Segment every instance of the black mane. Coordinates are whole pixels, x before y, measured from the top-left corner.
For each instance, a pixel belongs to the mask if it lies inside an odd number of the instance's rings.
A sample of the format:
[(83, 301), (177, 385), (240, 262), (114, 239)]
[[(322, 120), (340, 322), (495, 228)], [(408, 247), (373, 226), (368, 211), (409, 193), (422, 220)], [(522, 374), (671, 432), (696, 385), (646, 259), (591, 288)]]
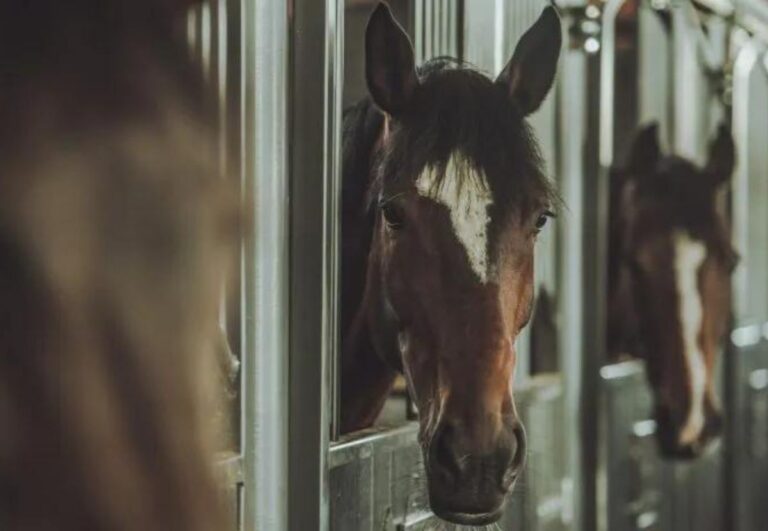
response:
[(370, 247), (375, 217), (372, 209), (368, 208), (368, 193), (372, 163), (372, 155), (384, 124), (384, 116), (368, 97), (344, 111), (342, 157), (343, 162), (342, 179), (342, 260), (341, 271), (343, 279), (341, 313), (342, 330), (348, 330), (357, 308), (357, 302), (364, 291), (367, 254)]
[[(528, 124), (504, 88), (462, 62), (451, 58), (441, 57), (429, 61), (419, 69), (420, 85), (410, 107), (402, 119), (402, 123), (393, 122), (393, 134), (407, 135), (399, 141), (391, 143), (390, 151), (384, 156), (398, 165), (398, 176), (416, 177), (428, 164), (444, 170), (451, 155), (458, 150), (476, 168), (484, 171), (495, 200), (496, 208), (505, 211), (510, 208), (530, 212), (546, 203), (556, 203), (556, 195), (545, 173), (538, 147)], [(383, 182), (384, 176), (395, 174), (383, 167), (372, 190), (378, 194), (391, 183)]]

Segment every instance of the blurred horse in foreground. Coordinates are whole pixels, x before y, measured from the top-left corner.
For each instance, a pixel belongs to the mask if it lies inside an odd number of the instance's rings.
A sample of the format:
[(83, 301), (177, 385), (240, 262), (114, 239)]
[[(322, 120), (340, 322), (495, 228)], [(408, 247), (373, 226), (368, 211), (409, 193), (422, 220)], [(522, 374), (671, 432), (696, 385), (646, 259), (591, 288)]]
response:
[(178, 25), (189, 5), (180, 0), (68, 2), (46, 1), (0, 3), (0, 408), (0, 528), (6, 530), (218, 531), (225, 528), (211, 466), (214, 428), (210, 424), (214, 390), (211, 350), (218, 339), (217, 308), (227, 252), (234, 242), (236, 218), (231, 199), (216, 176), (204, 86), (188, 56)]

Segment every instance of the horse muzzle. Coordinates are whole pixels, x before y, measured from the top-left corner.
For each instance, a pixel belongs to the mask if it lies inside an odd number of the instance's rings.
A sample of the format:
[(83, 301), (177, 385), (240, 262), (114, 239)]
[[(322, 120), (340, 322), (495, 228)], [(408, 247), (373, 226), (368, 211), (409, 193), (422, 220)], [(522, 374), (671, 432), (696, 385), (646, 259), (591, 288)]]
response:
[(472, 439), (461, 432), (460, 427), (449, 423), (442, 423), (435, 432), (425, 452), (425, 457), (430, 504), (436, 515), (449, 522), (465, 525), (486, 525), (497, 521), (503, 513), (506, 495), (514, 484), (523, 467), (525, 452), (525, 434), (521, 425), (517, 422), (503, 430), (488, 452), (488, 445), (481, 451), (466, 444)]

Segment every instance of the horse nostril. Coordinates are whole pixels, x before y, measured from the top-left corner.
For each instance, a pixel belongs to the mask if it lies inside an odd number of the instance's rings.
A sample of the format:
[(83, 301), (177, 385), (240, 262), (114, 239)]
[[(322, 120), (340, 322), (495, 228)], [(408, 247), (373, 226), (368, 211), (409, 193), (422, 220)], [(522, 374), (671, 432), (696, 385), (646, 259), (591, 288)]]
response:
[(514, 444), (512, 462), (512, 469), (517, 470), (523, 466), (526, 455), (526, 435), (522, 424), (516, 423), (512, 430), (514, 440)]
[(499, 455), (507, 455), (502, 467), (503, 472), (501, 486), (504, 491), (508, 491), (516, 479), (525, 461), (526, 449), (526, 441), (525, 432), (522, 426), (516, 422), (512, 427), (505, 451)]

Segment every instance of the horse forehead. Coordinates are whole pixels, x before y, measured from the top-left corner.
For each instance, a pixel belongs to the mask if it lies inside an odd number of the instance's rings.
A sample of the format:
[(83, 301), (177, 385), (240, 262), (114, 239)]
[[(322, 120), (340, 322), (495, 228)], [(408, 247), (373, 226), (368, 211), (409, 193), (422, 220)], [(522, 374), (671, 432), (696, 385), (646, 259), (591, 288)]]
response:
[(444, 167), (434, 164), (428, 164), (416, 179), (415, 184), (417, 191), (420, 195), (443, 205), (448, 209), (454, 233), (466, 252), (471, 268), (483, 284), (488, 283), (490, 208), (494, 201), (487, 177), (484, 171), (458, 152), (453, 152)]

